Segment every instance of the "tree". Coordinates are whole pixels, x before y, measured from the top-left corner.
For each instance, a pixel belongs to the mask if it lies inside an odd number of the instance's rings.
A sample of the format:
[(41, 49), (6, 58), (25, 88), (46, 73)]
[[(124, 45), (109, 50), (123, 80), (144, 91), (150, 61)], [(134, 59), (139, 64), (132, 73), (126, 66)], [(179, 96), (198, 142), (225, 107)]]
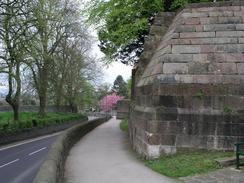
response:
[(19, 108), (21, 89), (21, 65), (24, 61), (26, 52), (25, 47), (29, 38), (26, 36), (26, 32), (29, 26), (29, 19), (28, 21), (29, 9), (28, 10), (29, 0), (4, 0), (0, 2), (0, 21), (1, 19), (0, 28), (0, 35), (1, 53), (0, 57), (1, 61), (1, 67), (0, 72), (7, 74), (8, 78), (8, 93), (6, 96), (6, 100), (12, 108), (14, 113), (14, 121), (18, 121), (19, 117)]
[(102, 110), (103, 111), (107, 112), (113, 109), (113, 108), (117, 103), (118, 101), (123, 99), (124, 98), (120, 96), (115, 93), (112, 93), (112, 94), (105, 96), (100, 102), (100, 107)]
[(112, 90), (114, 90), (117, 94), (125, 97), (126, 99), (128, 96), (127, 89), (127, 85), (122, 76), (120, 75), (118, 75), (114, 82), (114, 84), (112, 88)]
[(55, 0), (38, 0), (32, 2), (32, 13), (34, 21), (33, 24), (33, 28), (30, 29), (29, 32), (33, 37), (32, 43), (29, 47), (29, 53), (32, 58), (31, 63), (30, 61), (29, 66), (32, 72), (35, 85), (39, 97), (40, 105), (39, 112), (40, 116), (45, 116), (46, 112), (47, 97), (48, 81), (51, 70), (51, 66), (54, 60), (54, 54), (63, 37), (64, 37), (67, 29), (71, 23), (69, 17), (72, 16), (72, 11), (69, 10), (69, 5), (70, 5), (68, 0), (63, 1)]
[(97, 93), (97, 97), (99, 101), (104, 97), (110, 93), (111, 93), (111, 84), (109, 83), (105, 83), (101, 84), (98, 88), (96, 92)]
[(118, 60), (126, 64), (132, 64), (138, 61), (138, 58), (143, 51), (143, 47), (145, 39), (149, 32), (149, 28), (151, 24), (156, 13), (160, 11), (170, 11), (175, 10), (183, 6), (188, 3), (195, 2), (206, 2), (211, 0), (142, 0), (138, 1), (132, 0), (95, 0), (88, 3), (89, 21), (97, 26), (98, 31), (98, 35), (100, 42), (99, 46), (102, 52), (109, 58)]

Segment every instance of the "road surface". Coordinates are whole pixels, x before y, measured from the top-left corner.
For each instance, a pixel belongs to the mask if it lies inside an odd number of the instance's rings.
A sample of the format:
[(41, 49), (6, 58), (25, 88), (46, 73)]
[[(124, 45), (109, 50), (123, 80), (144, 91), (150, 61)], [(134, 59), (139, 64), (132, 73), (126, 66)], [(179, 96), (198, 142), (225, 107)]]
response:
[(47, 154), (49, 148), (54, 141), (57, 137), (59, 133), (51, 135), (34, 139), (20, 143), (18, 143), (13, 145), (0, 148), (0, 183), (32, 183), (34, 178), (35, 177), (40, 166), (44, 159)]

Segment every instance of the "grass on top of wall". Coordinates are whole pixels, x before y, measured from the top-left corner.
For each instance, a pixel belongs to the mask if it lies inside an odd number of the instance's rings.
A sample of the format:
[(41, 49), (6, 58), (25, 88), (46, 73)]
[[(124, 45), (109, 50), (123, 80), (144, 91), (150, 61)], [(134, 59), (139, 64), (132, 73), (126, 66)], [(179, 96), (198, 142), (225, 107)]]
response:
[(37, 113), (31, 112), (21, 112), (20, 115), (20, 120), (17, 122), (13, 122), (13, 113), (9, 112), (0, 112), (0, 133), (2, 133), (15, 132), (23, 129), (27, 129), (35, 127), (40, 127), (40, 128), (54, 124), (61, 124), (68, 121), (76, 120), (80, 119), (84, 119), (87, 117), (86, 116), (82, 114), (62, 113), (49, 113), (44, 117), (40, 117)]
[(204, 173), (216, 170), (222, 168), (215, 160), (215, 159), (234, 156), (234, 152), (211, 151), (203, 150), (190, 150), (182, 149), (177, 152), (177, 154), (172, 155), (162, 156), (161, 158), (154, 160), (147, 160), (146, 162), (146, 166), (159, 173), (169, 177), (176, 178), (184, 177), (188, 176), (192, 176), (196, 174)]

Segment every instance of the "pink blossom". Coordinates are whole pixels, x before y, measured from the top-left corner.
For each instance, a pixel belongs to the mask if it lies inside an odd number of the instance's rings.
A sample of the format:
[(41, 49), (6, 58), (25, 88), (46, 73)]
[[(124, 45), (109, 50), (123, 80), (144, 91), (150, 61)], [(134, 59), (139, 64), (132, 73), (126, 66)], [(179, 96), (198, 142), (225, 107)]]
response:
[(103, 98), (100, 102), (100, 108), (103, 109), (101, 110), (106, 112), (109, 111), (116, 105), (118, 101), (123, 99), (123, 97), (116, 94), (117, 93), (113, 93), (110, 95), (108, 95)]

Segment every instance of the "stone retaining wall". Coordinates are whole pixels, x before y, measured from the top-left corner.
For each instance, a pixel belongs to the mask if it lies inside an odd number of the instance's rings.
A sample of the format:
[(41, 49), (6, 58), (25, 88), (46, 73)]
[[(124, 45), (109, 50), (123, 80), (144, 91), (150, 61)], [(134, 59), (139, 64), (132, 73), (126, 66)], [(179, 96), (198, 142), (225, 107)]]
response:
[(129, 117), (130, 104), (130, 100), (128, 99), (124, 99), (117, 102), (117, 113), (116, 118), (119, 119), (128, 119)]
[(178, 147), (182, 147), (227, 150), (233, 150), (233, 143), (244, 139), (244, 53), (244, 2), (234, 2), (210, 3), (194, 4), (185, 8), (176, 15), (166, 34), (161, 34), (162, 40), (155, 49), (146, 66), (142, 69), (144, 73), (136, 75), (134, 106), (130, 118), (130, 128), (131, 138), (134, 148), (141, 154), (147, 158), (154, 158), (166, 153), (175, 153)]

